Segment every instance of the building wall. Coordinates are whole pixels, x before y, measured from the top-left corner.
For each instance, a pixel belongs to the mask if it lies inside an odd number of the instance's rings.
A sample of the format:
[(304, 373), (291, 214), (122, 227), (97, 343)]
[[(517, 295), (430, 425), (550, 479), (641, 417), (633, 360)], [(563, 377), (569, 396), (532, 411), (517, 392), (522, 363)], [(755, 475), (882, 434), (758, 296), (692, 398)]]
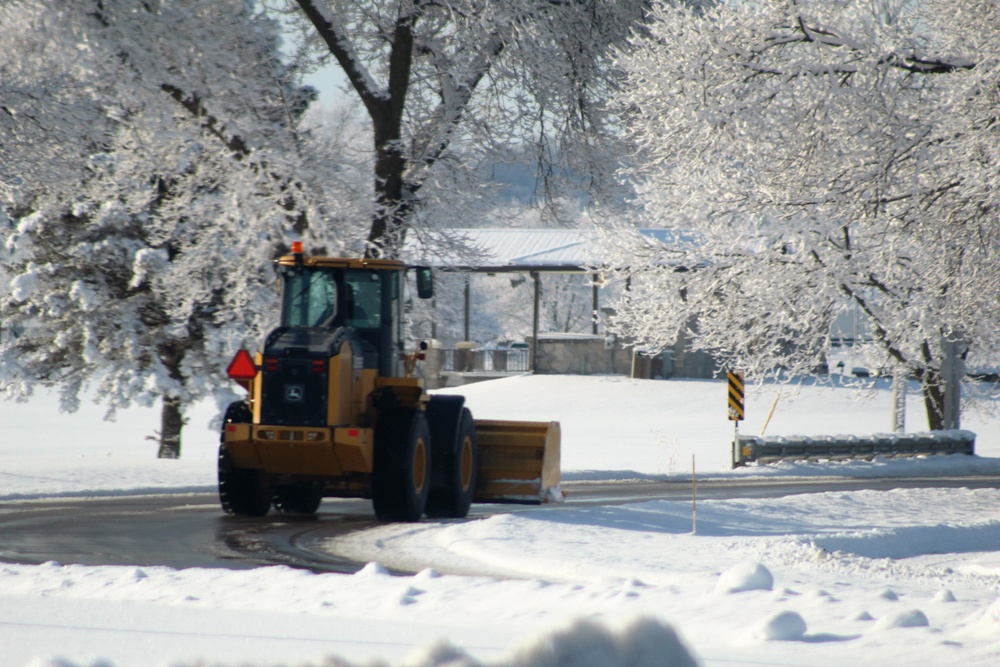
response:
[(690, 349), (690, 339), (683, 331), (679, 336), (672, 349), (673, 353), (673, 377), (690, 378), (710, 378), (714, 377), (718, 368), (718, 364), (712, 355), (703, 351), (694, 351)]
[(630, 352), (616, 341), (608, 350), (605, 337), (600, 335), (580, 334), (541, 334), (539, 338), (536, 365), (538, 374), (580, 374), (584, 375), (605, 374), (628, 374), (630, 369)]
[(581, 374), (585, 375), (604, 374), (632, 375), (647, 378), (713, 378), (718, 365), (709, 353), (689, 350), (689, 340), (682, 335), (672, 348), (653, 358), (640, 354), (633, 362), (633, 348), (616, 339), (609, 350), (606, 337), (582, 334), (546, 334), (539, 336), (537, 370), (538, 374)]

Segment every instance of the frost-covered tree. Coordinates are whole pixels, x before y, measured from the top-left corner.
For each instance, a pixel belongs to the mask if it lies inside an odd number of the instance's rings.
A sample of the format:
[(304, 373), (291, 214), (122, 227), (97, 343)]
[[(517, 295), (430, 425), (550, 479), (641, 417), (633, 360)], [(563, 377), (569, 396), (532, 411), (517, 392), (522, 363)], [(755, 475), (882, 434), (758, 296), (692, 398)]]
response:
[(923, 21), (933, 28), (943, 52), (966, 53), (975, 63), (974, 67), (956, 71), (939, 82), (950, 105), (937, 121), (942, 136), (948, 137), (950, 168), (961, 182), (941, 209), (944, 221), (959, 224), (971, 218), (996, 218), (1000, 209), (1000, 192), (996, 186), (1000, 181), (1000, 4), (986, 0), (964, 0), (957, 2), (942, 0), (927, 0), (920, 3)]
[(627, 73), (627, 92), (621, 100), (640, 165), (627, 174), (636, 184), (646, 221), (695, 232), (687, 245), (668, 247), (625, 234), (608, 235), (613, 261), (629, 276), (631, 289), (616, 319), (621, 332), (663, 347), (689, 326), (697, 347), (714, 350), (724, 364), (761, 377), (785, 371), (804, 372), (819, 366), (829, 345), (830, 324), (839, 311), (857, 306), (869, 319), (874, 339), (866, 351), (874, 368), (909, 372), (922, 383), (930, 428), (940, 428), (943, 420), (942, 341), (962, 338), (978, 353), (1000, 351), (1000, 222), (996, 209), (997, 11), (992, 4), (970, 0), (947, 2), (789, 0), (765, 3), (725, 2), (697, 12), (671, 1), (656, 4), (645, 33), (637, 35), (617, 62)]
[(124, 0), (75, 0), (71, 2), (18, 2), (0, 7), (0, 25), (8, 39), (0, 58), (0, 201), (8, 221), (2, 233), (0, 373), (5, 396), (27, 396), (35, 384), (60, 387), (64, 408), (73, 409), (86, 385), (113, 411), (117, 408), (162, 398), (160, 456), (179, 456), (184, 405), (225, 387), (225, 365), (244, 340), (257, 338), (275, 310), (271, 259), (290, 228), (334, 245), (338, 236), (309, 222), (339, 210), (332, 156), (328, 168), (303, 174), (303, 164), (317, 165), (310, 140), (325, 133), (321, 126), (303, 134), (300, 123), (310, 97), (279, 59), (279, 27), (241, 0), (132, 3)]
[(352, 92), (360, 99), (371, 121), (374, 159), (374, 207), (365, 250), (368, 255), (396, 256), (422, 205), (443, 202), (453, 212), (463, 203), (482, 199), (482, 182), (475, 177), (484, 163), (497, 163), (528, 152), (536, 157), (540, 193), (551, 195), (561, 178), (594, 195), (610, 184), (617, 157), (612, 150), (615, 124), (603, 105), (617, 83), (607, 56), (609, 45), (623, 42), (631, 26), (642, 18), (646, 0), (587, 0), (569, 3), (556, 0), (449, 0), (439, 1), (417, 0), (272, 0), (266, 4), (302, 30), (302, 49), (338, 62)]

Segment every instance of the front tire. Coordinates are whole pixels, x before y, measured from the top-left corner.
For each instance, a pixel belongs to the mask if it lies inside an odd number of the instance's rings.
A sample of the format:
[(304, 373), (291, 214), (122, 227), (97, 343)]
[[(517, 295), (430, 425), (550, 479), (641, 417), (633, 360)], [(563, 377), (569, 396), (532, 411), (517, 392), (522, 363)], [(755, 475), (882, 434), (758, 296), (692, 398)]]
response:
[(297, 514), (315, 514), (322, 501), (325, 485), (321, 482), (310, 482), (306, 481), (276, 486), (273, 502), (275, 509), (281, 512)]
[(380, 416), (375, 435), (372, 483), (372, 497), (375, 514), (379, 520), (411, 522), (419, 521), (425, 510), (430, 485), (431, 463), (431, 440), (426, 418), (423, 411), (412, 409), (395, 409), (386, 411)]
[[(463, 407), (455, 420), (444, 428), (436, 428), (434, 434), (435, 447), (434, 470), (431, 492), (429, 496), (426, 511), (428, 517), (439, 518), (465, 518), (469, 511), (475, 492), (477, 461), (477, 450), (474, 421), (470, 410)], [(438, 442), (438, 437), (442, 437), (442, 442)]]

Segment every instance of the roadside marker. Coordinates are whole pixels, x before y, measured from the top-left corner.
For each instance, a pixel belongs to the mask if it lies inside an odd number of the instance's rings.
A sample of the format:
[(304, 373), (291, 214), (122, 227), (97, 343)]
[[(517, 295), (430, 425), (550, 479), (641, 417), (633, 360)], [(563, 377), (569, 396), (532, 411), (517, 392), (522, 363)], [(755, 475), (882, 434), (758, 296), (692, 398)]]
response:
[(734, 421), (739, 421), (744, 420), (745, 415), (744, 402), (744, 377), (743, 373), (735, 371), (728, 371), (728, 404), (729, 420)]
[(728, 371), (728, 419), (734, 423), (734, 437), (732, 445), (732, 465), (733, 469), (741, 465), (742, 457), (739, 439), (739, 422), (745, 418), (744, 399), (744, 373), (737, 371)]

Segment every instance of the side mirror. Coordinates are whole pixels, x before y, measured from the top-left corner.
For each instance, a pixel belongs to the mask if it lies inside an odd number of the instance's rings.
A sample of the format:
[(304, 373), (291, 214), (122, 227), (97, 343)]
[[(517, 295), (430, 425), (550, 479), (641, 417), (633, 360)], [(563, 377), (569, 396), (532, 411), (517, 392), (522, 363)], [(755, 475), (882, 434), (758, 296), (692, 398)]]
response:
[(416, 274), (418, 298), (427, 299), (434, 297), (433, 279), (433, 275), (430, 267), (415, 267)]

